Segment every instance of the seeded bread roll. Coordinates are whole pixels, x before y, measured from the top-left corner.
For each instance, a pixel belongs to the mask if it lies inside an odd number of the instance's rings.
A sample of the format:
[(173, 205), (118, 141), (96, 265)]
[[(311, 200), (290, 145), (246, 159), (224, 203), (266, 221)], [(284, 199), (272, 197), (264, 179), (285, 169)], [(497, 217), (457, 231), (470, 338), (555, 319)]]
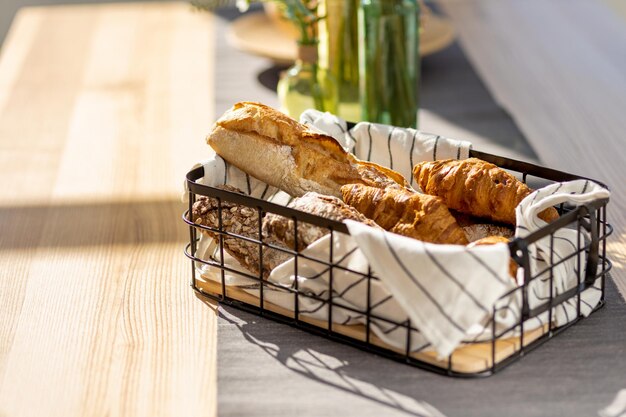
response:
[[(223, 200), (221, 206), (222, 230), (231, 233), (257, 240), (259, 239), (259, 225), (258, 210)], [(259, 275), (259, 244), (235, 237), (226, 235), (223, 239), (224, 250), (234, 258), (246, 269), (254, 275)], [(194, 220), (196, 224), (210, 227), (215, 229), (219, 229), (219, 204), (217, 199), (204, 196), (199, 196), (192, 209)], [(267, 278), (274, 267), (289, 259), (290, 254), (266, 247), (263, 251), (262, 277)], [(208, 230), (200, 230), (212, 238), (219, 243), (219, 234)], [(229, 186), (224, 186), (219, 188), (243, 194), (242, 190)], [(278, 244), (277, 246), (285, 247), (287, 246)]]
[(459, 212), (455, 210), (450, 210), (450, 212), (456, 220), (459, 226), (462, 228), (466, 235), (467, 239), (470, 243), (490, 236), (502, 236), (509, 239), (513, 237), (515, 233), (514, 229), (509, 226), (501, 224), (486, 223), (484, 219), (477, 218), (464, 213)]
[[(375, 228), (381, 229), (375, 222), (369, 219), (352, 207), (346, 204), (338, 198), (330, 196), (325, 196), (313, 192), (309, 192), (302, 197), (294, 199), (289, 205), (289, 207), (312, 214), (327, 218), (332, 220), (341, 221), (348, 219), (361, 222)], [(276, 239), (292, 249), (295, 245), (294, 239), (295, 235), (295, 226), (294, 221), (283, 216), (270, 213), (264, 218), (263, 225), (263, 235)], [(317, 227), (305, 222), (298, 222), (298, 251), (302, 250), (311, 243), (329, 233), (328, 229)]]
[[(474, 241), (468, 245), (468, 248), (473, 247), (487, 245), (491, 245), (499, 243), (509, 243), (509, 239), (504, 236), (488, 236)], [(512, 259), (511, 259), (509, 263), (509, 274), (515, 283), (517, 283), (516, 279), (518, 267), (517, 263)]]
[[(269, 212), (262, 220), (262, 234), (264, 242), (281, 248), (302, 251), (310, 244), (329, 233), (328, 229), (318, 227), (305, 222), (298, 222), (298, 245), (295, 249), (295, 226), (293, 220)], [(294, 199), (288, 207), (337, 221), (348, 219), (362, 222), (373, 227), (379, 228), (375, 223), (336, 197), (325, 196), (310, 192), (302, 197)], [(240, 205), (224, 200), (221, 205), (222, 227), (224, 231), (257, 240), (259, 239), (258, 211), (252, 208)], [(233, 257), (244, 267), (257, 276), (259, 272), (259, 244), (231, 236), (224, 236), (223, 241), (225, 251)], [(199, 196), (192, 210), (195, 223), (217, 229), (219, 225), (219, 203), (216, 199), (205, 196)], [(263, 247), (262, 277), (267, 278), (273, 269), (290, 258), (292, 254), (268, 247)], [(219, 242), (219, 234), (206, 230), (201, 231)], [(243, 194), (243, 192), (231, 186), (221, 186), (222, 189)]]
[(242, 102), (236, 104), (217, 121), (207, 138), (207, 142), (222, 158), (250, 175), (297, 197), (301, 196), (310, 191), (332, 196), (341, 197), (341, 186), (348, 184), (362, 184), (379, 188), (392, 187), (400, 188), (409, 186), (404, 177), (396, 172), (375, 164), (358, 160), (355, 156), (345, 151), (334, 138), (314, 131), (282, 113), (260, 103)]

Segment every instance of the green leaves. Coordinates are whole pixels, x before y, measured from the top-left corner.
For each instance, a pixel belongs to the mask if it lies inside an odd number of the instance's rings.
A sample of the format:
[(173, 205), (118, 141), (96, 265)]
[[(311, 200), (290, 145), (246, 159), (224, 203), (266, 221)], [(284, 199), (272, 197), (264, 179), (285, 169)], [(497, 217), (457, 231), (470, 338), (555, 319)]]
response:
[(287, 19), (291, 21), (297, 26), (300, 31), (300, 38), (299, 42), (302, 44), (313, 44), (317, 42), (317, 23), (321, 18), (317, 16), (317, 0), (190, 0), (191, 5), (201, 10), (214, 11), (223, 7), (231, 7), (236, 6), (240, 12), (244, 12), (248, 10), (250, 4), (265, 1), (273, 1), (278, 4), (279, 9)]

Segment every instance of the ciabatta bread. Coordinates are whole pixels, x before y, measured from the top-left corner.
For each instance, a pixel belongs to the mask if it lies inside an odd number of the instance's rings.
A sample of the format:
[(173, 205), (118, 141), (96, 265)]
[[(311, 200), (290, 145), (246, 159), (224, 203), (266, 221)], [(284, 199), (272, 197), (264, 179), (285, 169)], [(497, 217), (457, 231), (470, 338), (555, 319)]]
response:
[(236, 104), (220, 118), (207, 138), (207, 143), (225, 160), (247, 173), (294, 196), (301, 196), (310, 191), (332, 196), (341, 197), (341, 185), (357, 183), (381, 188), (388, 187), (410, 187), (404, 177), (396, 172), (372, 163), (360, 161), (353, 155), (345, 151), (334, 138), (314, 131), (282, 113), (260, 103), (242, 102)]

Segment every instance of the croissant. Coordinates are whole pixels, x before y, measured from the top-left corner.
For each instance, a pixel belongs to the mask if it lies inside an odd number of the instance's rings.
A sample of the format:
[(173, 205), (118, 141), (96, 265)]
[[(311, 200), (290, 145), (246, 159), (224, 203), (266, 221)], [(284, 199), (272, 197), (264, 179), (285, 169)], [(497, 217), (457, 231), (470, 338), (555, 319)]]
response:
[(386, 230), (427, 242), (438, 243), (459, 244), (464, 245), (468, 243), (464, 232), (439, 198), (423, 194), (412, 192), (403, 188), (382, 188), (372, 187), (360, 184), (348, 184), (341, 187), (344, 202), (352, 206)]
[[(515, 208), (527, 196), (532, 193), (531, 189), (512, 175), (495, 165), (476, 158), (470, 158), (465, 160), (442, 160), (417, 164), (413, 170), (413, 176), (424, 193), (440, 197), (449, 208), (468, 214), (514, 225), (516, 221)], [(558, 219), (558, 213), (552, 206), (539, 214), (540, 218), (548, 222)]]

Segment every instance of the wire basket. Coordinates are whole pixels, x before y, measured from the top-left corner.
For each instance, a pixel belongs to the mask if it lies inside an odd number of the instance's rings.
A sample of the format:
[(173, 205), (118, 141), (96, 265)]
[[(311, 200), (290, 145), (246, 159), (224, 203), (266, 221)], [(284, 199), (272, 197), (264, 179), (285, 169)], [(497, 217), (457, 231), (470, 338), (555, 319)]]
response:
[[(523, 302), (519, 321), (509, 328), (497, 331), (494, 321), (490, 340), (463, 344), (446, 358), (439, 358), (433, 350), (423, 349), (417, 352), (411, 347), (412, 334), (419, 331), (407, 320), (399, 322), (373, 314), (371, 292), (372, 284), (379, 279), (373, 275), (370, 267), (366, 273), (350, 270), (336, 261), (332, 262), (333, 239), (339, 234), (349, 234), (347, 227), (342, 223), (248, 196), (196, 183), (205, 174), (202, 167), (188, 172), (189, 207), (182, 219), (189, 225), (190, 241), (185, 250), (185, 255), (191, 259), (191, 286), (200, 295), (267, 318), (407, 364), (448, 376), (467, 377), (487, 376), (495, 373), (582, 319), (581, 310), (581, 293), (599, 282), (601, 294), (600, 301), (593, 311), (604, 306), (605, 279), (612, 265), (606, 256), (606, 240), (613, 230), (606, 218), (607, 199), (598, 200), (578, 207), (558, 206), (560, 218), (524, 238), (514, 238), (509, 244), (511, 258), (524, 270), (524, 283), (501, 297), (501, 300), (514, 294)], [(328, 295), (334, 292), (333, 271), (345, 270), (365, 278), (367, 286), (363, 309), (336, 303), (331, 296), (324, 298), (299, 289), (297, 278), (291, 288), (280, 286), (263, 278), (263, 256), (269, 249), (287, 253), (294, 258), (295, 273), (298, 277), (298, 260), (308, 259), (306, 254), (265, 242), (262, 233), (262, 218), (267, 213), (273, 213), (293, 220), (295, 248), (298, 240), (298, 224), (308, 223), (328, 230), (330, 234), (329, 261), (313, 259), (325, 265), (329, 274)], [(528, 301), (528, 286), (534, 279), (549, 277), (552, 289), (553, 268), (568, 259), (554, 259), (551, 249), (549, 267), (531, 276), (528, 247), (540, 239), (548, 237), (552, 245), (555, 232), (562, 228), (570, 228), (586, 234), (588, 239), (579, 239), (576, 251), (566, 258), (577, 257), (577, 285), (557, 295), (550, 290), (550, 295), (541, 305), (530, 307)], [(519, 177), (524, 183), (539, 186), (557, 182), (576, 180), (582, 177), (535, 165), (472, 150), (469, 155), (495, 164)], [(226, 231), (223, 226), (222, 207), (225, 201), (254, 209), (258, 215), (258, 239)], [(258, 246), (259, 274), (254, 274), (231, 267), (224, 262), (224, 238), (238, 239)], [(199, 195), (218, 200), (218, 228), (195, 224), (192, 208)], [(406, 342), (402, 349), (388, 344), (371, 331), (373, 320), (387, 323), (406, 332)], [(218, 236), (217, 256), (204, 259), (197, 254), (198, 230), (210, 232)], [(557, 327), (553, 319), (553, 312), (558, 305), (575, 299), (577, 316), (564, 325)], [(307, 298), (326, 304), (326, 319), (313, 318), (300, 310), (300, 305)], [(286, 309), (267, 300), (265, 292), (276, 287), (293, 297), (293, 309)], [(226, 273), (245, 277), (256, 285), (258, 296), (226, 283)], [(332, 320), (341, 308), (364, 317), (364, 325), (345, 325)], [(218, 269), (219, 281), (203, 279), (197, 270), (196, 262)], [(547, 322), (540, 327), (525, 331), (524, 325), (541, 314), (549, 316)], [(492, 310), (492, 317), (496, 316), (496, 301)]]

